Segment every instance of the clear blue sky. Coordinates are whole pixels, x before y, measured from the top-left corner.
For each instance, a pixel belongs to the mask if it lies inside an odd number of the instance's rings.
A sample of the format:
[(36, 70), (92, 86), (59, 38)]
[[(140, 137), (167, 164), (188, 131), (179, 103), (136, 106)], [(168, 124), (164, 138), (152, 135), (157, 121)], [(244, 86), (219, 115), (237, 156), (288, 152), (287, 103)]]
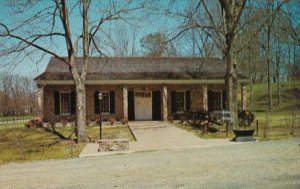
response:
[[(140, 44), (140, 39), (145, 35), (156, 32), (165, 32), (174, 29), (179, 23), (170, 18), (167, 18), (161, 15), (156, 14), (157, 8), (149, 7), (153, 10), (150, 9), (151, 14), (146, 14), (145, 12), (138, 10), (126, 15), (129, 19), (122, 21), (116, 21), (108, 22), (103, 25), (102, 29), (105, 33), (99, 32), (99, 37), (110, 35), (114, 42), (118, 43), (120, 33), (128, 38), (130, 48), (135, 43), (136, 54), (141, 56), (142, 52)], [(1, 9), (0, 16), (0, 21), (6, 24), (9, 28), (13, 28), (25, 20), (36, 14), (41, 10), (53, 4), (53, 2), (44, 0), (45, 1), (39, 1), (34, 7), (30, 6), (27, 11), (21, 14), (15, 14), (18, 9), (16, 5), (14, 8), (8, 6), (7, 2), (0, 2)], [(42, 57), (42, 53), (38, 51), (30, 53), (30, 57), (27, 57), (14, 67), (8, 66), (3, 67), (3, 64), (0, 64), (0, 71), (11, 71), (20, 75), (24, 75), (34, 77), (43, 72), (51, 56), (47, 55), (37, 64), (36, 62)], [(69, 12), (71, 12), (70, 19), (71, 30), (73, 37), (73, 41), (76, 41), (77, 36), (81, 34), (82, 21), (79, 9), (79, 7), (72, 9), (75, 1), (69, 1)], [(65, 41), (62, 37), (56, 37), (51, 40), (46, 40), (38, 41), (37, 44), (49, 49), (62, 56), (67, 56)], [(22, 37), (31, 35), (33, 33), (39, 33), (33, 31), (49, 30), (51, 19), (51, 15), (49, 14), (47, 18), (47, 23), (38, 23), (34, 21), (36, 24), (25, 27), (20, 31), (16, 30), (15, 34), (21, 35)], [(97, 1), (93, 0), (89, 12), (89, 22), (96, 21), (99, 17), (103, 16), (103, 12), (109, 9), (106, 3), (102, 4), (99, 2), (110, 2), (108, 1)], [(160, 1), (159, 8), (164, 9), (170, 8), (171, 9), (182, 9), (186, 6), (188, 1), (180, 1), (174, 4), (170, 7), (169, 1)], [(11, 64), (16, 60), (15, 56), (1, 58), (1, 61)], [(59, 19), (56, 19), (56, 31), (63, 31)], [(113, 57), (112, 50), (108, 50), (105, 45), (101, 45), (105, 53)], [(136, 0), (128, 8), (138, 7), (142, 1)], [(108, 43), (108, 41), (102, 42), (100, 39), (100, 43)], [(49, 9), (48, 12), (50, 13), (54, 9)], [(12, 42), (16, 42), (14, 39)]]
[[(159, 9), (166, 10), (171, 10), (175, 12), (185, 11), (190, 5), (199, 2), (194, 0), (153, 0), (158, 6), (153, 6), (150, 2), (150, 7), (147, 14), (140, 10), (132, 12), (127, 15), (128, 19), (124, 21), (113, 21), (105, 23), (99, 33), (99, 43), (103, 51), (109, 56), (114, 56), (112, 49), (107, 46), (113, 44), (105, 39), (108, 34), (114, 43), (122, 43), (122, 36), (127, 37), (129, 49), (135, 44), (136, 55), (142, 55), (142, 49), (140, 43), (140, 39), (147, 34), (158, 32), (172, 33), (178, 26), (182, 24), (182, 20), (177, 18), (168, 17), (162, 14), (157, 14)], [(5, 43), (4, 38), (0, 38), (0, 69), (0, 73), (9, 71), (21, 75), (29, 76), (33, 78), (44, 71), (47, 64), (51, 56), (49, 55), (42, 56), (43, 54), (39, 51), (30, 51), (24, 52), (30, 55), (23, 59), (13, 56), (1, 56), (4, 52), (3, 49), (8, 49), (12, 44), (16, 44), (15, 39)], [(37, 0), (35, 5), (26, 7), (26, 12), (22, 13), (15, 13), (19, 11), (18, 6), (11, 6), (10, 1), (0, 0), (0, 22), (5, 23), (10, 29), (14, 28), (24, 21), (36, 14), (41, 10), (54, 4), (51, 0)], [(47, 15), (43, 18), (48, 21), (39, 23), (35, 21), (27, 26), (23, 27), (20, 31), (17, 30), (12, 33), (25, 37), (44, 30), (48, 32), (51, 27), (53, 8), (46, 10)], [(79, 10), (81, 6), (73, 8), (75, 0), (69, 0), (68, 4), (70, 15), (70, 22), (73, 41), (81, 34), (82, 20)], [(37, 44), (51, 50), (61, 56), (67, 56), (64, 38), (60, 37), (55, 37), (51, 39), (38, 41)], [(92, 0), (89, 12), (89, 21), (91, 22), (101, 18), (106, 11), (111, 9), (106, 5), (113, 0)], [(182, 44), (176, 46), (183, 56), (189, 56), (184, 53), (189, 51), (191, 47), (191, 42), (181, 39)], [(55, 31), (63, 32), (60, 20), (56, 18), (56, 24)], [(143, 1), (139, 0), (133, 0), (133, 3), (128, 7), (131, 8), (138, 6)], [(294, 13), (299, 18), (299, 5), (291, 8)], [(127, 0), (115, 0), (115, 2), (122, 3), (127, 2)], [(17, 61), (21, 61), (15, 67), (11, 65)], [(295, 19), (295, 24), (299, 24), (299, 20)], [(293, 0), (294, 3), (298, 3), (297, 0)], [(8, 63), (10, 66), (2, 66)], [(145, 0), (148, 3), (152, 0)], [(12, 1), (18, 3), (22, 1)], [(169, 2), (176, 2), (172, 4)]]

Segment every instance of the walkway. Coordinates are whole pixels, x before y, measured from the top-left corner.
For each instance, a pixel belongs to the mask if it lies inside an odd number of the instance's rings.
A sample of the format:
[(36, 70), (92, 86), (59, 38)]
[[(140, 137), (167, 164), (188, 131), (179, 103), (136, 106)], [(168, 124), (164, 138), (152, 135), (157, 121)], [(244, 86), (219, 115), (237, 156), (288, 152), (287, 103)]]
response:
[(159, 150), (166, 149), (172, 149), (191, 148), (212, 146), (219, 145), (224, 145), (235, 144), (237, 143), (231, 142), (227, 139), (202, 139), (196, 136), (191, 133), (178, 128), (170, 124), (165, 122), (149, 121), (142, 121), (140, 122), (136, 121), (129, 124), (131, 129), (137, 140), (136, 142), (130, 142), (130, 150), (135, 151)]
[(98, 153), (98, 144), (92, 143), (87, 144), (79, 156), (79, 157), (83, 157), (94, 156), (115, 154), (124, 153), (129, 153), (143, 151), (169, 150), (176, 149), (201, 148), (210, 146), (227, 145), (232, 145), (238, 143), (231, 142), (227, 139), (202, 139), (188, 132), (178, 128), (170, 124), (165, 122), (153, 121), (135, 121), (129, 123), (129, 126), (137, 140), (137, 141), (129, 143), (129, 151), (104, 152)]

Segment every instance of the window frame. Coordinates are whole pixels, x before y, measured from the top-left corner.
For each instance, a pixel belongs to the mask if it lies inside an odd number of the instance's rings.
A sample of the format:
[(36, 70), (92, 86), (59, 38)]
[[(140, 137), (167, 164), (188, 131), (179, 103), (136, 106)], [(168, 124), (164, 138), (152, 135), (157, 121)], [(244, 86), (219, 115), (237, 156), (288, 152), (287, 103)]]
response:
[(183, 93), (183, 111), (179, 111), (178, 108), (178, 107), (176, 104), (176, 113), (184, 113), (185, 110), (186, 112), (186, 91), (184, 90), (177, 90), (179, 91), (175, 91), (175, 103), (177, 104), (177, 94), (179, 93)]
[[(220, 95), (220, 110), (223, 110), (224, 109), (223, 104), (223, 90), (220, 89), (216, 90), (212, 90), (214, 89), (210, 90), (214, 93), (219, 93)], [(220, 111), (218, 110), (213, 110), (216, 111)], [(215, 98), (214, 99), (215, 101)]]
[(102, 103), (101, 105), (101, 110), (99, 106), (99, 109), (101, 113), (101, 114), (108, 115), (110, 114), (111, 107), (110, 106), (110, 99), (111, 101), (110, 96), (110, 91), (100, 91), (99, 89), (99, 93), (102, 93), (102, 101), (101, 99), (99, 103), (101, 103), (103, 102), (103, 94), (106, 93), (108, 94), (108, 112), (103, 112), (102, 110), (102, 106), (103, 108)]
[[(59, 91), (59, 101), (60, 109), (59, 107), (60, 111), (60, 115), (64, 116), (71, 115), (71, 91)], [(69, 96), (68, 108), (68, 112), (66, 113), (62, 113), (62, 94), (68, 94)]]
[(145, 98), (152, 98), (152, 91), (135, 91), (134, 93), (134, 97)]

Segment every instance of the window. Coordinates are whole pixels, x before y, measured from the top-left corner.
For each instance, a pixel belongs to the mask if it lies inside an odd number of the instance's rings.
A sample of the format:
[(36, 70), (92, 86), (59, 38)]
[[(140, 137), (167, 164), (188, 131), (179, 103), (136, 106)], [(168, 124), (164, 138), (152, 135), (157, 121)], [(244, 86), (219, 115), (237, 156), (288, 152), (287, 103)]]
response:
[(70, 108), (71, 110), (70, 101), (70, 93), (68, 92), (63, 92), (61, 93), (60, 94), (60, 114), (62, 115), (66, 115), (70, 114)]
[(191, 109), (191, 93), (188, 89), (187, 91), (171, 91), (171, 112), (174, 113), (180, 113)]
[(209, 94), (208, 99), (209, 97), (209, 111), (222, 110), (223, 106), (222, 108), (222, 92), (220, 91), (210, 91)]
[(176, 107), (175, 111), (177, 112), (181, 112), (185, 111), (185, 92), (175, 92), (175, 107)]
[(151, 92), (135, 92), (135, 97), (138, 97), (147, 98), (151, 97)]
[(110, 113), (110, 96), (109, 92), (102, 92), (101, 108), (101, 113)]
[[(107, 91), (105, 92), (101, 91), (102, 95), (101, 106), (101, 113), (108, 114), (114, 114), (115, 112), (115, 92), (113, 91)], [(95, 114), (99, 114), (100, 112), (100, 108), (99, 110), (100, 105), (99, 96), (99, 91), (95, 91), (94, 94), (94, 112)]]

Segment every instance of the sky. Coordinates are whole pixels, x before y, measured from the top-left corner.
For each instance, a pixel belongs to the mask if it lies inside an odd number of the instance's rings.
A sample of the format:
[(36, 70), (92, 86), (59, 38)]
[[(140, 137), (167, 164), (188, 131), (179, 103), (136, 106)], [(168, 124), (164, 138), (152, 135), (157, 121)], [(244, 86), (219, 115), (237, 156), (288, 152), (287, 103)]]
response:
[[(108, 56), (113, 56), (114, 54), (111, 48), (107, 48), (106, 44), (112, 43), (110, 41), (103, 38), (110, 36), (113, 42), (117, 43), (123, 40), (128, 41), (129, 48), (132, 48), (134, 42), (135, 52), (134, 56), (141, 56), (143, 51), (140, 44), (140, 39), (147, 34), (158, 32), (168, 32), (175, 28), (178, 23), (174, 19), (165, 17), (161, 15), (157, 14), (158, 8), (165, 9), (169, 8), (175, 10), (181, 9), (187, 5), (186, 1), (180, 1), (172, 5), (167, 1), (160, 1), (159, 7), (154, 7), (154, 5), (148, 4), (149, 8), (147, 13), (143, 10), (129, 11), (129, 14), (124, 14), (120, 16), (127, 18), (122, 20), (106, 22), (98, 33), (98, 37), (101, 38), (99, 42), (101, 46)], [(15, 30), (14, 33), (23, 37), (42, 32), (47, 32), (51, 27), (52, 19), (51, 12), (53, 12), (53, 8), (45, 9), (48, 7), (54, 5), (52, 1), (39, 1), (33, 6), (29, 6), (23, 9), (27, 11), (20, 13), (15, 13), (19, 11), (18, 6), (12, 6), (11, 4), (0, 1), (1, 10), (0, 15), (1, 22), (6, 24), (11, 29), (19, 25), (26, 20), (29, 24), (22, 26), (20, 30)], [(51, 55), (43, 55), (42, 52), (31, 49), (35, 52), (27, 52), (31, 57), (26, 56), (21, 62), (15, 65), (17, 59), (15, 55), (9, 57), (1, 58), (2, 62), (6, 62), (6, 66), (0, 65), (0, 72), (10, 72), (21, 75), (28, 76), (33, 78), (42, 73), (45, 69)], [(73, 41), (77, 41), (77, 36), (81, 35), (82, 21), (79, 8), (81, 6), (74, 7), (74, 1), (69, 1), (68, 5), (70, 14), (70, 24)], [(55, 37), (50, 40), (42, 40), (37, 41), (37, 44), (51, 50), (61, 56), (67, 56), (67, 53), (64, 38), (60, 37)], [(90, 22), (96, 22), (101, 17), (105, 17), (105, 15), (110, 8), (106, 2), (110, 1), (92, 1), (88, 12)], [(42, 10), (50, 13), (40, 19), (28, 21), (33, 15), (38, 14)], [(136, 0), (126, 8), (129, 9), (139, 7), (142, 1)], [(56, 31), (63, 31), (62, 26), (59, 19), (56, 19), (55, 28)], [(11, 40), (11, 42), (5, 44), (9, 47), (12, 43), (16, 44), (16, 40)], [(123, 4), (116, 4), (116, 9), (117, 9), (125, 5)], [(119, 36), (125, 36), (124, 40)], [(7, 62), (11, 65), (15, 66), (7, 66)], [(90, 28), (95, 24), (90, 24)], [(77, 56), (81, 56), (80, 51)], [(47, 21), (40, 22), (40, 20), (45, 20)], [(81, 44), (79, 43), (79, 48)]]
[[(183, 19), (178, 16), (173, 17), (160, 14), (163, 10), (167, 10), (179, 13), (183, 12), (192, 5), (198, 2), (194, 0), (145, 0), (147, 9), (140, 9), (133, 11), (128, 11), (128, 14), (122, 14), (123, 20), (105, 22), (97, 34), (98, 39), (97, 43), (107, 56), (115, 56), (112, 46), (121, 49), (125, 49), (121, 47), (127, 44), (130, 50), (134, 46), (135, 50), (135, 54), (127, 53), (126, 56), (142, 56), (144, 52), (139, 40), (144, 36), (151, 33), (162, 32), (168, 34), (167, 38), (171, 38), (178, 30), (183, 23)], [(46, 33), (50, 31), (52, 27), (53, 15), (53, 0), (35, 0), (33, 5), (26, 6), (18, 4), (26, 1), (18, 0), (7, 1), (5, 0), (0, 0), (0, 23), (4, 23), (11, 29), (19, 28), (13, 31), (13, 33), (25, 38), (33, 34)], [(5, 52), (12, 47), (18, 47), (17, 41), (0, 38), (0, 73), (12, 72), (11, 73), (34, 78), (44, 71), (50, 59), (51, 55), (45, 55), (40, 51), (33, 48), (19, 54), (14, 54), (10, 56), (5, 56)], [(114, 8), (117, 10), (130, 0), (92, 0), (90, 6), (88, 15), (89, 15), (90, 28), (95, 25), (99, 19), (109, 13), (113, 8), (109, 6), (109, 2), (116, 2)], [(74, 43), (77, 39), (77, 37), (81, 35), (82, 21), (80, 10), (81, 6), (75, 6), (75, 0), (69, 0), (68, 3), (71, 31)], [(37, 44), (50, 50), (61, 56), (67, 56), (65, 41), (63, 37), (54, 37), (36, 41)], [(189, 56), (190, 49), (192, 44), (184, 38), (179, 38), (176, 43), (176, 48), (180, 51), (182, 56)], [(125, 8), (130, 9), (141, 6), (142, 0), (131, 0), (134, 2)], [(56, 19), (54, 31), (63, 32), (61, 23), (58, 17)], [(33, 15), (38, 15), (42, 18), (30, 19)], [(81, 56), (82, 51), (79, 47), (77, 56)], [(296, 9), (292, 7), (291, 11), (298, 11), (299, 18), (299, 7)], [(300, 19), (295, 19), (294, 22), (298, 24)], [(0, 34), (4, 29), (0, 27)], [(78, 47), (82, 44), (78, 42)], [(21, 24), (26, 21), (25, 25)]]

